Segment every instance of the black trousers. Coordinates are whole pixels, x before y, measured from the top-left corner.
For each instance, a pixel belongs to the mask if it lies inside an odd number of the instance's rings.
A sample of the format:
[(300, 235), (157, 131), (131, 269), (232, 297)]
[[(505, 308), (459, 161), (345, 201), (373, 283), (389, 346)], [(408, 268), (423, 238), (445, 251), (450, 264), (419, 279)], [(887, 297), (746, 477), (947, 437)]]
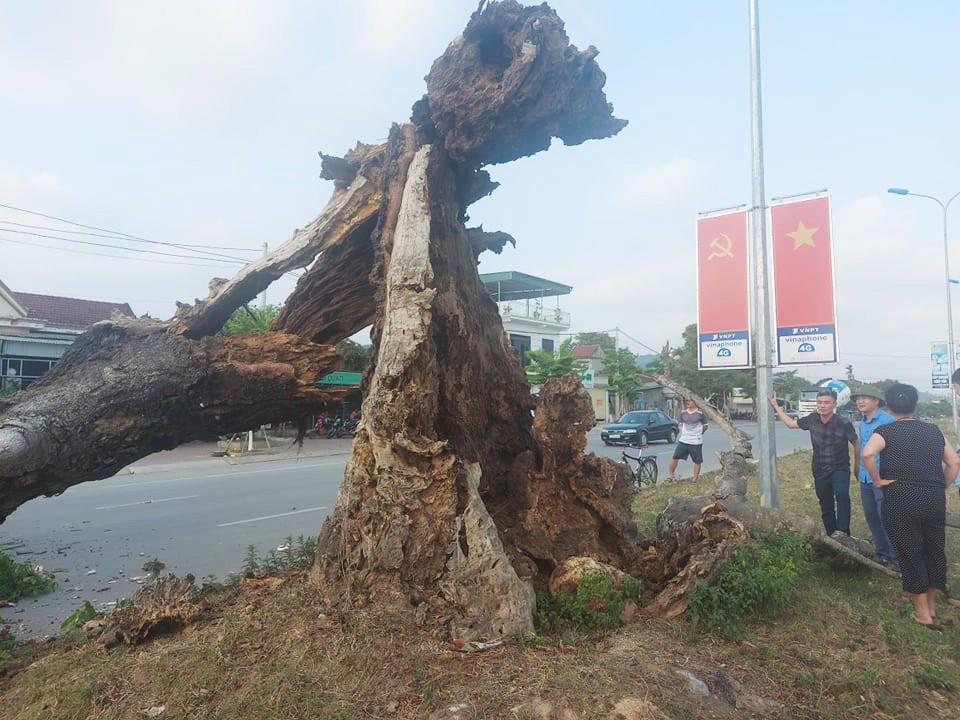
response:
[(885, 486), (882, 511), (883, 522), (897, 557), (902, 575), (902, 588), (910, 594), (923, 594), (930, 588), (946, 589), (945, 526), (945, 488), (941, 485), (913, 483), (900, 480)]

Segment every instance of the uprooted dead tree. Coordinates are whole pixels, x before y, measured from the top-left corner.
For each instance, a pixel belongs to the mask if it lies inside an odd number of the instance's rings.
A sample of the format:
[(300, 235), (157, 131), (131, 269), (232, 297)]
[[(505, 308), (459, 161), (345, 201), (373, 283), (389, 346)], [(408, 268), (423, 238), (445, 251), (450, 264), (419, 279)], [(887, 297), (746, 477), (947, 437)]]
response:
[[(573, 376), (548, 382), (536, 402), (503, 332), (496, 306), (477, 276), (477, 257), (486, 250), (500, 251), (511, 236), (465, 226), (469, 205), (497, 188), (484, 167), (544, 151), (555, 136), (569, 145), (614, 135), (627, 124), (613, 116), (593, 46), (581, 51), (569, 43), (560, 18), (546, 4), (530, 8), (506, 0), (482, 4), (428, 73), (426, 95), (414, 104), (410, 122), (392, 127), (384, 145), (358, 145), (341, 158), (322, 154), (322, 176), (333, 181), (334, 192), (324, 211), (272, 254), (249, 265), (231, 280), (214, 280), (208, 298), (180, 307), (172, 320), (103, 322), (81, 337), (45, 379), (9, 400), (0, 417), (0, 520), (30, 498), (58, 493), (74, 484), (106, 477), (141, 456), (185, 442), (281, 419), (303, 418), (329, 400), (313, 384), (338, 363), (331, 345), (372, 324), (372, 359), (363, 379), (363, 415), (334, 510), (321, 529), (314, 579), (343, 601), (412, 613), (424, 622), (445, 622), (457, 639), (507, 635), (532, 629), (535, 587), (546, 587), (550, 576), (568, 559), (585, 556), (643, 578), (661, 594), (660, 607), (680, 605), (689, 582), (721, 566), (733, 544), (752, 526), (743, 492), (724, 495), (727, 512), (712, 499), (672, 502), (661, 522), (670, 547), (639, 543), (629, 510), (633, 493), (625, 467), (585, 453), (585, 432), (595, 423), (589, 399)], [(268, 333), (230, 338), (214, 336), (230, 314), (286, 271), (309, 266)], [(727, 472), (739, 471), (744, 456), (734, 451)]]

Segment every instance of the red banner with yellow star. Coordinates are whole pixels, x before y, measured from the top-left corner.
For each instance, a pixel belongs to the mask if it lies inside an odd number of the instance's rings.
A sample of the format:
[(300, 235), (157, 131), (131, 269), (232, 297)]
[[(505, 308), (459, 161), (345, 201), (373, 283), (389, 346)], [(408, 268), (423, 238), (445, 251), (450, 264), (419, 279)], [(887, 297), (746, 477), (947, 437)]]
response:
[(751, 364), (747, 228), (747, 213), (743, 211), (697, 219), (698, 360), (700, 369), (750, 368)]
[(833, 261), (829, 198), (823, 197), (771, 206), (771, 219), (778, 365), (826, 364), (838, 362)]

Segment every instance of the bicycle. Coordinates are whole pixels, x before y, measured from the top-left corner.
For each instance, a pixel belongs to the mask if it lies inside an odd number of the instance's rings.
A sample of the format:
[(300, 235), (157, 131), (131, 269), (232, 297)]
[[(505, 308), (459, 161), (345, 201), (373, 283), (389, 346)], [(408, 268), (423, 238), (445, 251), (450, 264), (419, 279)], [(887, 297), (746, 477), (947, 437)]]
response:
[[(631, 456), (625, 451), (622, 452), (623, 463), (630, 469), (633, 480), (638, 489), (655, 485), (658, 478), (658, 467), (656, 455), (643, 456), (643, 450), (649, 448), (649, 444), (640, 446), (638, 456)], [(637, 463), (636, 469), (631, 465), (630, 460)]]

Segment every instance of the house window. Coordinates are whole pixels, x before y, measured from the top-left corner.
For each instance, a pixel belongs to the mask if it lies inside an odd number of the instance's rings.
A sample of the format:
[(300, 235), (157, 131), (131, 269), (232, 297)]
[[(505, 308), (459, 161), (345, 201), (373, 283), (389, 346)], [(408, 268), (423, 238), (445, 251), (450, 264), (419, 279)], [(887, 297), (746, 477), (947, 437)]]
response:
[(551, 339), (542, 339), (541, 344), (541, 349), (550, 352), (554, 352), (554, 341)]
[(531, 337), (511, 333), (509, 336), (510, 343), (514, 350), (522, 366), (527, 366), (530, 362), (526, 355), (526, 351), (531, 350)]
[(16, 390), (25, 388), (45, 373), (55, 364), (57, 360), (41, 359), (11, 358), (3, 358), (0, 362), (0, 384), (3, 388)]

